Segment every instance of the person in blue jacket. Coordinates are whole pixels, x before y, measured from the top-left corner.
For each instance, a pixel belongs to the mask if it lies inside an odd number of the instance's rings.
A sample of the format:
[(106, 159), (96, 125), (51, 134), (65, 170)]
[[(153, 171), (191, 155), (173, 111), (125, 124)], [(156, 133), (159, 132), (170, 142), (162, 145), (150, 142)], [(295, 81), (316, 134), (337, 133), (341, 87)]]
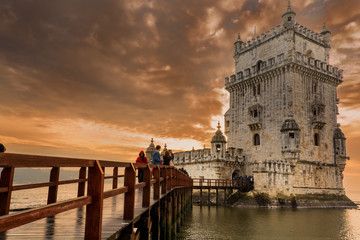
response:
[(159, 145), (156, 146), (156, 151), (154, 153), (152, 157), (153, 158), (152, 163), (156, 165), (161, 165), (162, 161), (161, 162), (160, 154), (161, 146)]

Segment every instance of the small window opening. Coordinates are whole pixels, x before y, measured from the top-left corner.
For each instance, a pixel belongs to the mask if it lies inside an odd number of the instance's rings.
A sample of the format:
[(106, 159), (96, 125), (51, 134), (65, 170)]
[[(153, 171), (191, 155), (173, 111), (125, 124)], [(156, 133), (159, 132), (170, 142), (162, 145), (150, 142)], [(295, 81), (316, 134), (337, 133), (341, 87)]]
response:
[(257, 90), (256, 91), (256, 86), (253, 86), (253, 95), (256, 96)]
[(317, 134), (314, 134), (314, 145), (316, 146), (320, 146), (320, 143), (319, 134), (315, 133)]
[(295, 136), (293, 132), (290, 132), (289, 134), (289, 138), (294, 138)]
[(260, 95), (260, 84), (258, 84), (257, 89), (257, 94)]
[(259, 72), (261, 69), (262, 61), (258, 61), (256, 67), (257, 71)]
[(216, 151), (219, 152), (220, 152), (221, 148), (222, 147), (218, 144), (217, 146), (216, 144)]
[(256, 146), (260, 145), (260, 138), (259, 134), (255, 134), (254, 137), (254, 145)]
[(313, 93), (317, 93), (317, 83), (314, 83), (312, 86), (312, 91)]
[(290, 17), (288, 17), (288, 21), (291, 21), (293, 19)]

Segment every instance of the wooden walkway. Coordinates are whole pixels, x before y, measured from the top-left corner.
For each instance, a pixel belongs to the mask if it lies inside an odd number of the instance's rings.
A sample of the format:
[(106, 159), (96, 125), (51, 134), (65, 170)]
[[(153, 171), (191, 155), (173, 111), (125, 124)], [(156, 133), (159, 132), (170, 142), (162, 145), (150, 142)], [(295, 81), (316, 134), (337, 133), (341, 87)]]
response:
[[(44, 239), (55, 240), (74, 239), (84, 239), (85, 223), (85, 217), (86, 209), (83, 205), (82, 207), (61, 213), (50, 217), (44, 218), (28, 224), (12, 229), (0, 234), (0, 240)], [(113, 233), (120, 231), (131, 224), (133, 220), (123, 220), (124, 195), (119, 195), (104, 200), (102, 228), (102, 235), (101, 239), (105, 239), (112, 238)], [(140, 217), (143, 214), (152, 209), (142, 207), (142, 191), (136, 191), (135, 219)], [(159, 200), (151, 200), (151, 206), (159, 202)], [(166, 194), (161, 194), (162, 199)]]
[[(165, 166), (126, 163), (118, 162), (63, 158), (2, 153), (0, 157), (0, 170), (2, 167), (0, 182), (0, 240), (23, 239), (87, 239), (91, 240), (110, 239), (174, 239), (179, 228), (183, 214), (191, 201), (192, 179), (173, 167)], [(18, 212), (9, 213), (12, 191), (40, 188), (38, 187), (48, 187), (48, 205)], [(30, 167), (51, 168), (49, 182), (39, 183), (32, 183), (21, 185), (13, 185), (14, 170), (19, 167)], [(57, 201), (58, 185), (78, 184), (78, 192), (77, 197), (63, 201)], [(67, 167), (79, 167), (79, 178), (59, 181), (60, 169)], [(136, 176), (139, 167), (144, 169), (144, 182), (136, 184)], [(104, 191), (104, 179), (111, 179), (113, 182), (111, 190)], [(105, 176), (105, 168), (112, 171), (111, 175)], [(153, 167), (153, 174), (150, 173)]]

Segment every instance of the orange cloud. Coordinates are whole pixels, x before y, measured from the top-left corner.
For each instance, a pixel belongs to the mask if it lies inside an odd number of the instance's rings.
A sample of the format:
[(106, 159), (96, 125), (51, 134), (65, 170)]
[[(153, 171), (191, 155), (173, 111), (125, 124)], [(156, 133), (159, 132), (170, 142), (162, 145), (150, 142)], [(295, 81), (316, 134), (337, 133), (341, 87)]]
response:
[[(0, 101), (0, 140), (7, 145), (9, 151), (54, 155), (77, 156), (132, 160), (139, 150), (145, 148), (153, 136), (162, 145), (166, 142), (173, 149), (187, 149), (209, 143), (217, 120), (221, 119), (228, 106), (228, 97), (224, 89), (224, 77), (234, 72), (233, 43), (239, 32), (244, 42), (253, 37), (255, 25), (257, 35), (281, 23), (281, 16), (287, 6), (287, 2), (282, 0), (210, 1), (153, 1), (135, 0), (98, 2), (80, 1), (75, 4), (68, 4), (64, 1), (46, 2), (15, 2), (0, 3), (0, 72), (1, 76)], [(344, 1), (338, 0), (291, 1), (299, 23), (319, 32), (324, 21), (332, 33), (332, 49), (331, 62), (344, 70), (344, 82), (339, 89), (341, 119), (350, 146), (359, 142), (354, 135), (359, 124), (351, 125), (351, 114), (359, 112), (360, 20), (357, 12), (360, 2), (355, 0)], [(360, 154), (352, 147), (348, 147), (352, 159), (346, 170), (355, 179), (360, 179), (360, 175), (348, 169), (356, 169), (360, 159)]]

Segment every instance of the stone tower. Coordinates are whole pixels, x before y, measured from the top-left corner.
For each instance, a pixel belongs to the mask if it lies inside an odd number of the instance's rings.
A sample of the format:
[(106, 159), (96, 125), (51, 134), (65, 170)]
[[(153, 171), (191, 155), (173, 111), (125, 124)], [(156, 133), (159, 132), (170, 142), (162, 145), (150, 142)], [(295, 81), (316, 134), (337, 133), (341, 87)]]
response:
[(214, 158), (221, 159), (225, 158), (226, 148), (226, 138), (223, 134), (221, 130), (220, 122), (218, 122), (217, 130), (211, 141), (211, 153)]
[(228, 149), (242, 149), (241, 158), (244, 164), (238, 170), (254, 177), (256, 191), (268, 193), (273, 196), (280, 194), (290, 195), (295, 194), (333, 194), (344, 195), (342, 180), (347, 158), (345, 147), (345, 138), (337, 123), (338, 106), (337, 88), (342, 82), (342, 70), (329, 65), (330, 37), (331, 33), (324, 25), (320, 34), (295, 22), (296, 14), (289, 5), (282, 17), (282, 26), (279, 25), (246, 42), (242, 41), (239, 35), (234, 44), (235, 74), (225, 80), (225, 88), (230, 94), (230, 102), (229, 109), (225, 114), (225, 133), (228, 139)]

